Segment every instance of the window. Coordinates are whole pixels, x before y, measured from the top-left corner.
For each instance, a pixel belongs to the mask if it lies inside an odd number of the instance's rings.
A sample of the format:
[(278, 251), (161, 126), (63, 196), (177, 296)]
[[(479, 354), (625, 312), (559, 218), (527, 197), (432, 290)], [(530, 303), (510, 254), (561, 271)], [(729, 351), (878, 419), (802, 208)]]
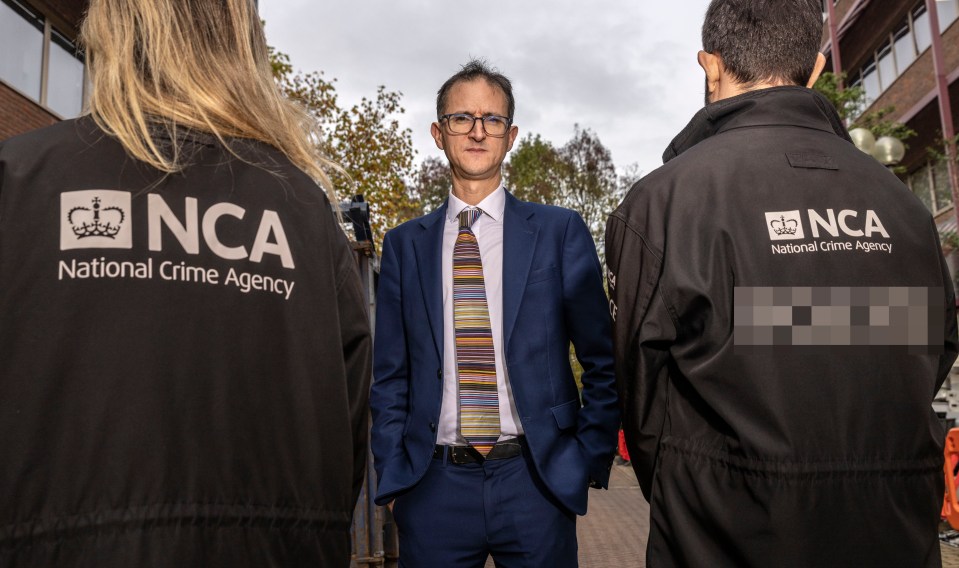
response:
[(937, 6), (938, 20), (940, 29), (940, 33), (945, 32), (948, 27), (956, 20), (959, 15), (959, 0), (937, 0), (936, 8)]
[(892, 43), (887, 43), (881, 47), (877, 53), (880, 84), (880, 89), (884, 90), (888, 88), (898, 75), (896, 68), (896, 62), (892, 52)]
[(79, 115), (82, 110), (84, 83), (84, 63), (77, 55), (77, 49), (75, 45), (60, 34), (54, 31), (51, 35), (51, 40), (49, 66), (49, 77), (47, 93), (47, 106), (62, 116), (67, 117), (74, 117)]
[[(857, 72), (850, 73), (848, 82), (852, 85), (862, 85), (865, 90), (867, 104), (872, 104), (931, 44), (931, 35), (929, 19), (924, 0), (916, 5), (905, 19), (889, 34), (882, 37), (880, 44)], [(959, 0), (936, 0), (941, 33), (959, 17)]]
[(36, 100), (40, 99), (43, 40), (44, 36), (42, 19), (17, 3), (0, 3), (0, 53), (4, 53), (0, 60), (0, 77), (17, 89)]
[(947, 165), (942, 159), (938, 161), (926, 164), (907, 177), (907, 184), (913, 192), (933, 215), (937, 215), (952, 206), (952, 198)]
[(952, 203), (952, 197), (948, 170), (948, 166), (945, 160), (939, 160), (933, 168), (933, 177), (934, 195), (936, 206), (936, 213), (949, 207)]
[(19, 91), (65, 119), (80, 115), (84, 98), (85, 82), (85, 68), (82, 56), (74, 43), (55, 29), (42, 16), (17, 0), (0, 0), (0, 78)]
[(911, 17), (913, 24), (912, 28), (915, 35), (917, 51), (920, 53), (924, 52), (931, 44), (931, 34), (928, 15), (924, 4), (921, 4), (912, 11)]
[(914, 38), (907, 21), (893, 35), (897, 68), (901, 75), (913, 62), (916, 58), (917, 52), (914, 41)]
[(878, 98), (881, 93), (879, 77), (874, 59), (870, 59), (863, 67), (861, 78), (861, 84), (865, 90), (867, 104), (870, 104)]
[(930, 212), (935, 212), (934, 201), (931, 189), (929, 166), (924, 166), (908, 177), (908, 184), (913, 193), (917, 196)]

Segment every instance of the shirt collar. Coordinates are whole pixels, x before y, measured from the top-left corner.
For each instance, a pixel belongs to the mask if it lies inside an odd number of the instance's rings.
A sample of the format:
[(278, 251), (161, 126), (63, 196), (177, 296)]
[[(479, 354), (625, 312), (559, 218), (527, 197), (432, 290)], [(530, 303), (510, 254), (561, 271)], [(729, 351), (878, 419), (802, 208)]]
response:
[[(504, 214), (506, 199), (504, 185), (501, 183), (495, 190), (474, 207), (482, 210), (485, 216), (489, 217), (494, 221), (501, 222)], [(448, 200), (447, 215), (448, 221), (453, 222), (458, 220), (459, 213), (471, 206), (457, 197), (451, 191)]]

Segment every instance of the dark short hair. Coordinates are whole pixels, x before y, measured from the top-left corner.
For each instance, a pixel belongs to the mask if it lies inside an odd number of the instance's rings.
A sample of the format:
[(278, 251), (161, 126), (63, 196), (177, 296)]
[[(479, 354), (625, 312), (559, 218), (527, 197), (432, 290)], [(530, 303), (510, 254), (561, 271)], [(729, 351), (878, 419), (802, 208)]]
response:
[(489, 84), (500, 89), (506, 97), (508, 106), (508, 118), (512, 121), (515, 109), (515, 103), (510, 80), (505, 76), (494, 69), (483, 59), (473, 59), (462, 66), (461, 70), (446, 80), (437, 93), (436, 105), (438, 118), (443, 114), (450, 90), (457, 82), (466, 82), (481, 78), (485, 79)]
[(703, 48), (706, 52), (720, 56), (726, 68), (738, 82), (749, 85), (762, 81), (782, 81), (804, 86), (812, 74), (822, 35), (823, 24), (820, 0), (711, 0), (702, 29)]

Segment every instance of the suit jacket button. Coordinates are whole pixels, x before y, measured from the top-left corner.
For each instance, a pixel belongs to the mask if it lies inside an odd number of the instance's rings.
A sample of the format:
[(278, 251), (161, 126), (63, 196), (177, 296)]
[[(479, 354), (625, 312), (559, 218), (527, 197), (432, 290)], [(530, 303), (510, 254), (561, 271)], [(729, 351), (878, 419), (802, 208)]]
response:
[(436, 430), (436, 424), (434, 423), (430, 423), (430, 430), (433, 432), (437, 431)]
[(438, 369), (437, 372), (437, 377), (438, 379), (442, 379), (443, 375), (443, 373), (442, 369)]

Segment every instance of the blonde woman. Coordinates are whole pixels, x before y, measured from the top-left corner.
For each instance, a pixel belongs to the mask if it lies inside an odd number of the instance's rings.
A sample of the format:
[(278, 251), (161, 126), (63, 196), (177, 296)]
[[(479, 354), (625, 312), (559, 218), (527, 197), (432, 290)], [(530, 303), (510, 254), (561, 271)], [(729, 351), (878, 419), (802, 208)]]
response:
[(89, 115), (0, 143), (0, 566), (346, 566), (349, 561), (349, 528), (365, 460), (370, 337), (361, 288), (350, 249), (331, 212), (332, 189), (312, 139), (309, 117), (282, 97), (273, 82), (261, 25), (251, 0), (92, 0), (82, 30), (92, 84)]

